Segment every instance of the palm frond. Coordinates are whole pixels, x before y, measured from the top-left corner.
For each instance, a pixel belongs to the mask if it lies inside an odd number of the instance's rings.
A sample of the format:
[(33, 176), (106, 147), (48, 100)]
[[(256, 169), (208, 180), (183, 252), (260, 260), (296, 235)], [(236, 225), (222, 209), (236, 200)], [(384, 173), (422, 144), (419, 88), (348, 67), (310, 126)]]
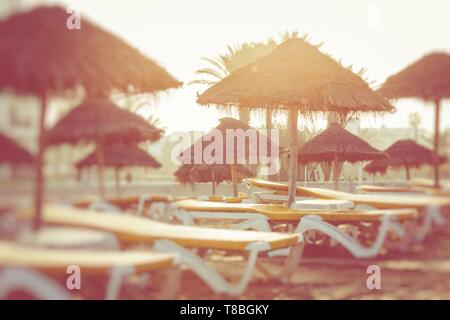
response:
[(194, 80), (188, 83), (188, 85), (196, 84), (205, 85), (210, 85), (208, 86), (216, 84), (218, 81), (207, 80), (203, 79), (197, 79), (199, 80)]
[(199, 74), (206, 75), (214, 77), (220, 80), (224, 79), (227, 76), (222, 74), (218, 71), (210, 68), (205, 68), (203, 69), (198, 70), (194, 73)]
[(214, 66), (224, 74), (228, 74), (229, 72), (226, 68), (223, 59), (220, 57), (218, 57), (212, 58), (203, 57), (200, 59), (209, 63)]

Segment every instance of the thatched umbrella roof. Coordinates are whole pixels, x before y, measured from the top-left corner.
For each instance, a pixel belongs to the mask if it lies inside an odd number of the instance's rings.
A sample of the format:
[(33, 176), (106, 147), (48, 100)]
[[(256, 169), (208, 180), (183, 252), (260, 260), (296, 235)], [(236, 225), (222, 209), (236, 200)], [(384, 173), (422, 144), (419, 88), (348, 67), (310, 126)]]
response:
[(155, 127), (138, 115), (118, 107), (111, 101), (105, 98), (89, 98), (77, 107), (73, 109), (66, 115), (48, 132), (47, 141), (50, 144), (87, 142), (97, 142), (100, 138), (105, 142), (120, 142), (132, 143), (146, 140), (155, 141), (160, 139), (163, 131)]
[[(380, 173), (384, 174), (387, 170), (388, 167), (405, 167), (407, 171), (407, 177), (409, 180), (409, 168), (418, 167), (424, 164), (428, 164), (432, 165), (434, 163), (435, 153), (431, 150), (419, 144), (410, 139), (405, 140), (400, 140), (396, 142), (389, 147), (384, 152), (389, 155), (388, 159), (374, 161), (365, 166), (364, 171), (371, 173)], [(441, 156), (439, 160), (441, 164), (446, 161), (445, 157)]]
[(370, 174), (375, 174), (377, 173), (384, 174), (386, 173), (389, 166), (389, 161), (388, 159), (385, 159), (381, 160), (377, 160), (369, 162), (368, 164), (363, 167), (364, 171)]
[(204, 105), (234, 106), (238, 107), (296, 109), (301, 113), (322, 112), (332, 111), (341, 113), (356, 112), (361, 112), (393, 111), (394, 109), (390, 103), (372, 91), (367, 83), (362, 78), (340, 64), (329, 56), (321, 52), (317, 46), (312, 45), (303, 39), (290, 39), (281, 44), (269, 54), (235, 71), (226, 78), (208, 89), (198, 98), (197, 103)]
[[(151, 155), (138, 147), (133, 145), (116, 144), (114, 145), (109, 145), (104, 148), (104, 156), (105, 158), (104, 165), (116, 168), (119, 168), (135, 166), (155, 168), (156, 169), (161, 167), (161, 164)], [(94, 151), (75, 164), (78, 169), (83, 169), (83, 168), (97, 165), (96, 152)]]
[(304, 146), (298, 150), (298, 161), (303, 164), (311, 162), (332, 162), (336, 160), (354, 163), (356, 162), (373, 160), (387, 158), (386, 154), (385, 154), (371, 146), (371, 145), (362, 139), (346, 130), (336, 123), (331, 123), (328, 128), (304, 144)]
[(25, 149), (19, 145), (14, 141), (6, 135), (0, 134), (0, 163), (7, 163), (12, 165), (25, 164), (31, 164), (33, 160), (33, 157), (30, 152)]
[(297, 169), (297, 122), (298, 112), (309, 114), (316, 112), (336, 112), (343, 114), (365, 112), (377, 112), (394, 111), (393, 106), (378, 94), (372, 91), (369, 86), (361, 77), (320, 51), (318, 46), (311, 45), (304, 39), (291, 39), (282, 43), (269, 54), (233, 72), (227, 77), (205, 91), (196, 101), (201, 105), (217, 105), (221, 107), (246, 107), (255, 109), (285, 109), (289, 110), (288, 118), (292, 156), (290, 162), (289, 200), (287, 205), (291, 205), (295, 198)]
[[(237, 119), (227, 117), (220, 119), (219, 125), (198, 140), (192, 145), (180, 154), (180, 158), (183, 164), (187, 165), (202, 164), (209, 163), (213, 160), (218, 160), (214, 163), (222, 168), (221, 164), (231, 164), (223, 167), (231, 170), (231, 175), (233, 186), (233, 193), (236, 197), (238, 193), (237, 181), (240, 169), (236, 165), (245, 163), (254, 164), (263, 157), (271, 159), (272, 155), (272, 148), (281, 148), (277, 145), (274, 145), (270, 138), (262, 134), (247, 124)], [(218, 158), (205, 161), (205, 157), (210, 155)], [(266, 149), (264, 153), (260, 150), (264, 145)], [(212, 165), (209, 170), (214, 170)], [(221, 155), (215, 153), (220, 151)], [(214, 139), (220, 139), (218, 142)], [(194, 167), (196, 169), (203, 167)], [(221, 149), (216, 149), (221, 146)]]
[(432, 53), (425, 56), (396, 74), (389, 77), (386, 81), (380, 88), (378, 92), (388, 98), (401, 98), (406, 97), (430, 100), (445, 98), (450, 98), (450, 55), (446, 53)]
[(90, 94), (96, 95), (103, 94), (107, 95), (113, 90), (118, 90), (124, 92), (154, 92), (179, 87), (181, 84), (155, 62), (148, 58), (119, 38), (95, 25), (83, 17), (81, 23), (81, 30), (71, 30), (66, 27), (68, 15), (64, 9), (59, 7), (39, 7), (30, 11), (16, 14), (0, 23), (0, 68), (2, 72), (0, 76), (0, 88), (10, 88), (17, 92), (34, 94), (55, 93), (81, 86)]
[[(181, 183), (185, 184), (204, 183), (213, 182), (213, 171), (215, 175), (215, 183), (229, 182), (232, 180), (231, 173), (231, 169), (230, 165), (222, 164), (216, 165), (194, 164), (185, 164), (180, 166), (174, 174), (177, 180)], [(240, 180), (241, 179), (250, 177), (254, 177), (254, 173), (250, 169), (244, 165), (237, 165), (237, 169)]]
[(439, 139), (440, 107), (442, 99), (450, 98), (450, 55), (446, 53), (433, 53), (425, 56), (396, 74), (389, 77), (379, 90), (381, 94), (389, 98), (419, 98), (424, 100), (433, 102), (435, 106), (434, 155), (435, 153), (434, 166), (435, 187), (439, 187), (439, 165), (440, 161), (438, 157), (439, 151)]
[[(388, 154), (390, 157), (389, 161), (390, 165), (406, 165), (412, 167), (417, 167), (424, 164), (433, 164), (434, 158), (435, 155), (433, 151), (421, 145), (410, 139), (405, 140), (400, 140), (396, 142), (389, 147), (384, 152)], [(445, 162), (445, 157), (440, 156), (440, 163)]]
[[(273, 142), (269, 138), (247, 124), (237, 119), (228, 117), (218, 120), (221, 122), (215, 128), (196, 141), (189, 147), (180, 154), (181, 161), (186, 164), (203, 163), (203, 154), (206, 148), (215, 142), (213, 138), (215, 133), (220, 133), (223, 140), (223, 149), (222, 151), (223, 159), (224, 164), (229, 157), (233, 157), (233, 163), (239, 163), (247, 161), (252, 157), (258, 159), (259, 155), (259, 150), (263, 143), (267, 143), (267, 156), (271, 157), (271, 146)], [(243, 130), (244, 134), (248, 130), (254, 130), (256, 140), (250, 140), (249, 136), (245, 136), (245, 148), (241, 150), (238, 147), (238, 140), (235, 136), (233, 140), (227, 139), (227, 130), (235, 130), (231, 132), (239, 133), (237, 130)], [(201, 150), (201, 154), (196, 154), (197, 150)], [(228, 150), (234, 153), (228, 155)], [(277, 144), (275, 148), (280, 148)]]
[(49, 144), (71, 143), (84, 142), (92, 142), (96, 143), (96, 159), (98, 168), (99, 188), (100, 194), (102, 198), (104, 197), (103, 172), (103, 167), (105, 164), (105, 147), (112, 143), (123, 143), (128, 144), (148, 140), (155, 141), (161, 138), (162, 131), (150, 124), (141, 117), (133, 113), (120, 108), (106, 98), (88, 98), (79, 106), (72, 110), (57, 123), (49, 132), (47, 138)]

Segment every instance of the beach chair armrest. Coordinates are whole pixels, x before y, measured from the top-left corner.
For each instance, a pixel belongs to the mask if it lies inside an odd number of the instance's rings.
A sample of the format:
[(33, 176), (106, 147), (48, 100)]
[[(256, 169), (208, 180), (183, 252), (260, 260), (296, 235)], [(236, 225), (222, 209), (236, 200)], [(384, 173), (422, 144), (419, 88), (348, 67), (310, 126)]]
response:
[(322, 220), (319, 216), (310, 215), (302, 218), (296, 230), (297, 233), (304, 233), (310, 230), (313, 230), (321, 232), (325, 234), (339, 243), (352, 253), (357, 258), (367, 258), (376, 256), (382, 247), (386, 239), (388, 232), (391, 231), (401, 237), (404, 236), (405, 232), (404, 228), (397, 223), (393, 217), (386, 215), (382, 217), (377, 236), (372, 246), (368, 247), (363, 246), (356, 240), (335, 226)]
[(235, 296), (242, 294), (245, 290), (249, 282), (254, 271), (258, 255), (262, 251), (270, 250), (270, 244), (263, 242), (258, 242), (252, 243), (247, 247), (249, 255), (246, 267), (239, 281), (235, 284), (230, 283), (214, 269), (210, 266), (201, 258), (192, 251), (181, 246), (169, 240), (159, 240), (154, 244), (154, 249), (161, 252), (168, 252), (177, 254), (180, 258), (180, 262), (186, 265), (216, 293), (223, 293)]
[(0, 273), (0, 299), (6, 299), (9, 293), (13, 292), (15, 290), (21, 289), (26, 291), (38, 298), (48, 300), (68, 300), (72, 298), (57, 282), (36, 271), (19, 268), (4, 268)]

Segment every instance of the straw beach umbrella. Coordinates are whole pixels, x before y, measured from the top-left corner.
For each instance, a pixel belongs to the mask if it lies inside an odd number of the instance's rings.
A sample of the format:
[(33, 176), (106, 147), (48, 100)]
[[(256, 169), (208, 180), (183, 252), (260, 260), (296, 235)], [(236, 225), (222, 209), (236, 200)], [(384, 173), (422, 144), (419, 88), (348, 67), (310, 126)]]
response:
[(308, 115), (318, 112), (334, 112), (342, 114), (365, 112), (382, 112), (395, 110), (391, 104), (372, 90), (362, 78), (320, 51), (318, 46), (311, 45), (304, 39), (291, 39), (282, 43), (269, 54), (242, 68), (235, 71), (226, 78), (211, 87), (198, 97), (197, 102), (202, 105), (217, 105), (223, 107), (244, 107), (256, 109), (264, 109), (287, 110), (290, 135), (290, 146), (291, 152), (289, 182), (289, 206), (295, 198), (297, 167), (297, 129), (298, 113)]
[(148, 140), (153, 142), (159, 140), (163, 131), (157, 128), (145, 121), (142, 117), (118, 107), (108, 99), (102, 98), (89, 98), (80, 105), (73, 109), (58, 122), (48, 133), (47, 140), (50, 145), (65, 143), (75, 144), (81, 142), (96, 143), (96, 157), (98, 172), (100, 196), (104, 198), (103, 172), (103, 168), (105, 164), (105, 147), (111, 144), (119, 142), (129, 144)]
[[(435, 153), (431, 150), (419, 144), (410, 139), (406, 140), (400, 140), (396, 142), (384, 151), (385, 153), (389, 155), (389, 159), (373, 161), (367, 165), (364, 169), (367, 172), (374, 173), (378, 172), (384, 174), (387, 170), (388, 167), (405, 167), (406, 179), (410, 181), (410, 168), (419, 167), (422, 165), (427, 164), (433, 165), (435, 160)], [(439, 157), (439, 162), (442, 163), (446, 161), (445, 157)]]
[[(180, 158), (183, 164), (212, 164), (210, 161), (205, 159), (205, 155), (209, 153), (208, 148), (215, 148), (213, 156), (217, 156), (217, 162), (213, 160), (214, 164), (218, 165), (223, 164), (228, 164), (231, 171), (231, 178), (234, 196), (238, 195), (237, 185), (238, 183), (238, 165), (254, 161), (255, 163), (265, 158), (271, 159), (272, 153), (272, 148), (279, 148), (279, 145), (272, 145), (272, 141), (266, 136), (262, 134), (244, 122), (237, 119), (227, 117), (220, 119), (219, 125), (199, 139), (192, 145), (181, 153)], [(266, 147), (263, 153), (262, 147)], [(221, 139), (217, 142), (215, 139)], [(216, 155), (216, 151), (220, 153)]]
[[(229, 182), (233, 180), (232, 172), (232, 166), (225, 164), (213, 164), (209, 165), (201, 164), (185, 164), (180, 166), (174, 174), (176, 178), (180, 183), (185, 184), (205, 183), (212, 182), (212, 195), (216, 195), (216, 185), (217, 185), (223, 182)], [(245, 178), (255, 177), (253, 173), (249, 168), (244, 165), (235, 165), (235, 179), (239, 181)]]
[[(104, 166), (109, 167), (113, 167), (115, 171), (116, 185), (117, 193), (120, 189), (119, 170), (125, 167), (144, 167), (157, 169), (161, 167), (161, 164), (152, 155), (136, 146), (132, 145), (126, 145), (121, 143), (119, 144), (109, 145), (104, 148)], [(77, 168), (80, 171), (85, 168), (95, 166), (97, 165), (97, 149), (75, 164)]]
[(363, 167), (364, 171), (370, 174), (374, 175), (378, 173), (382, 175), (386, 174), (387, 171), (389, 166), (389, 161), (386, 159), (382, 160), (378, 160), (369, 162), (368, 164)]
[(19, 145), (9, 137), (5, 135), (0, 133), (0, 164), (6, 163), (14, 166), (23, 164), (32, 165), (33, 157), (30, 152), (25, 149)]
[(11, 89), (19, 94), (32, 94), (40, 99), (40, 110), (38, 142), (39, 150), (36, 157), (35, 228), (39, 228), (43, 184), (42, 165), (45, 146), (45, 121), (47, 102), (52, 96), (82, 87), (86, 93), (92, 95), (108, 95), (113, 91), (131, 92), (135, 93), (142, 92), (153, 93), (182, 85), (162, 68), (120, 39), (83, 18), (80, 29), (71, 30), (65, 27), (68, 16), (65, 10), (59, 7), (38, 7), (30, 11), (13, 15), (0, 23), (0, 89)]
[(348, 162), (353, 163), (372, 160), (383, 159), (387, 158), (387, 155), (381, 152), (362, 139), (346, 130), (336, 123), (331, 123), (328, 128), (304, 144), (304, 146), (298, 150), (298, 161), (303, 164), (311, 162), (333, 162), (333, 169), (334, 187), (337, 191), (339, 180), (339, 163), (344, 162)]
[(427, 101), (433, 102), (435, 106), (435, 123), (434, 146), (434, 152), (435, 159), (434, 168), (435, 186), (439, 188), (439, 136), (440, 112), (442, 100), (450, 97), (450, 55), (446, 53), (432, 53), (425, 56), (416, 62), (410, 65), (396, 74), (389, 77), (384, 84), (380, 87), (379, 92), (388, 98), (394, 99), (401, 98), (418, 98)]

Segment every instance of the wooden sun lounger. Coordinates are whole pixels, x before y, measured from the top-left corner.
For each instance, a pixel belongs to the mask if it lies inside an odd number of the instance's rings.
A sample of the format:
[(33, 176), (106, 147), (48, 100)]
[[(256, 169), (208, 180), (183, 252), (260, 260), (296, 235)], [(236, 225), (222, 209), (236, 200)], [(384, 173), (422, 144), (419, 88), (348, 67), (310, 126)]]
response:
[(289, 209), (282, 205), (254, 204), (236, 204), (211, 202), (192, 200), (188, 200), (182, 200), (172, 203), (175, 208), (193, 212), (233, 213), (234, 212), (261, 214), (273, 221), (292, 221), (297, 222), (302, 218), (309, 215), (315, 215), (320, 217), (324, 220), (332, 222), (341, 223), (355, 221), (359, 222), (362, 221), (371, 222), (378, 221), (385, 215), (394, 216), (397, 221), (405, 221), (417, 218), (417, 211), (413, 209), (367, 210), (369, 211), (351, 210), (328, 211), (316, 210), (301, 210)]
[(388, 186), (368, 185), (362, 185), (355, 188), (358, 190), (367, 193), (423, 193), (424, 191), (423, 189), (411, 187), (409, 186)]
[[(140, 217), (128, 215), (111, 215), (99, 212), (59, 206), (45, 206), (42, 218), (44, 222), (50, 224), (89, 228), (110, 232), (116, 235), (121, 242), (131, 244), (153, 244), (155, 249), (159, 251), (178, 253), (182, 263), (186, 264), (216, 292), (238, 295), (244, 291), (252, 275), (259, 253), (272, 251), (285, 248), (292, 248), (290, 257), (286, 260), (286, 264), (281, 278), (287, 281), (299, 262), (303, 248), (303, 239), (301, 235), (263, 232), (201, 228), (167, 224)], [(245, 253), (249, 254), (247, 266), (239, 282), (235, 285), (228, 283), (225, 279), (191, 251), (185, 248), (217, 249)]]
[[(133, 195), (126, 195), (124, 196), (110, 197), (106, 198), (103, 202), (108, 203), (123, 209), (127, 208), (133, 205), (138, 205), (144, 196), (147, 202), (169, 202), (173, 200), (171, 196), (167, 195), (149, 195), (145, 196)], [(82, 208), (89, 208), (93, 204), (99, 201), (97, 198), (83, 198), (72, 203), (75, 207)]]
[[(376, 256), (382, 247), (389, 232), (393, 233), (402, 238), (408, 238), (404, 225), (416, 221), (419, 213), (414, 209), (394, 209), (361, 211), (357, 210), (341, 210), (335, 211), (313, 210), (293, 210), (280, 205), (252, 204), (236, 204), (216, 203), (192, 200), (183, 200), (172, 203), (173, 210), (171, 214), (187, 225), (193, 225), (196, 219), (237, 220), (244, 220), (234, 227), (238, 229), (254, 229), (264, 231), (271, 231), (271, 224), (278, 223), (287, 223), (297, 233), (302, 234), (307, 231), (313, 230), (322, 232), (348, 249), (355, 257), (363, 258)], [(371, 247), (365, 247), (356, 240), (350, 237), (336, 226), (344, 224), (358, 224), (362, 222), (379, 225), (376, 239)], [(414, 233), (418, 234), (419, 230), (415, 229)], [(419, 232), (428, 232), (426, 229)], [(424, 227), (429, 228), (429, 223)]]
[[(450, 209), (450, 197), (426, 196), (417, 196), (395, 195), (393, 196), (377, 195), (353, 194), (332, 190), (317, 188), (311, 188), (297, 187), (297, 195), (307, 197), (322, 199), (329, 199), (346, 200), (354, 202), (356, 204), (368, 205), (380, 209), (407, 208), (413, 208), (421, 210), (425, 209), (430, 206), (440, 207), (444, 211)], [(256, 179), (245, 179), (245, 182), (251, 187), (261, 188), (278, 192), (282, 192), (287, 194), (288, 186), (284, 184)]]
[[(419, 178), (415, 178), (411, 180), (411, 186), (422, 187), (427, 188), (431, 188), (436, 189), (434, 185), (434, 181), (431, 179)], [(440, 182), (441, 188), (439, 189), (450, 190), (450, 183), (447, 179), (447, 181), (442, 181)]]
[(437, 189), (433, 187), (420, 186), (420, 185), (416, 186), (412, 185), (413, 186), (381, 186), (363, 185), (356, 188), (365, 193), (401, 193), (411, 195), (424, 194), (442, 197), (450, 197), (450, 189), (448, 190), (441, 189)]
[[(69, 266), (78, 266), (83, 276), (96, 276), (103, 275), (110, 276), (105, 299), (114, 299), (118, 296), (124, 277), (136, 273), (143, 273), (173, 267), (177, 264), (176, 256), (172, 254), (156, 252), (116, 251), (59, 250), (45, 248), (31, 247), (9, 242), (0, 241), (0, 268), (4, 269), (0, 273), (0, 297), (4, 296), (15, 287), (26, 287), (39, 296), (50, 297), (45, 293), (49, 287), (45, 281), (39, 278), (36, 273), (29, 273), (23, 270), (31, 270), (51, 275), (67, 276), (67, 270)], [(60, 296), (67, 296), (67, 291), (63, 290)], [(29, 279), (25, 283), (21, 277)]]

